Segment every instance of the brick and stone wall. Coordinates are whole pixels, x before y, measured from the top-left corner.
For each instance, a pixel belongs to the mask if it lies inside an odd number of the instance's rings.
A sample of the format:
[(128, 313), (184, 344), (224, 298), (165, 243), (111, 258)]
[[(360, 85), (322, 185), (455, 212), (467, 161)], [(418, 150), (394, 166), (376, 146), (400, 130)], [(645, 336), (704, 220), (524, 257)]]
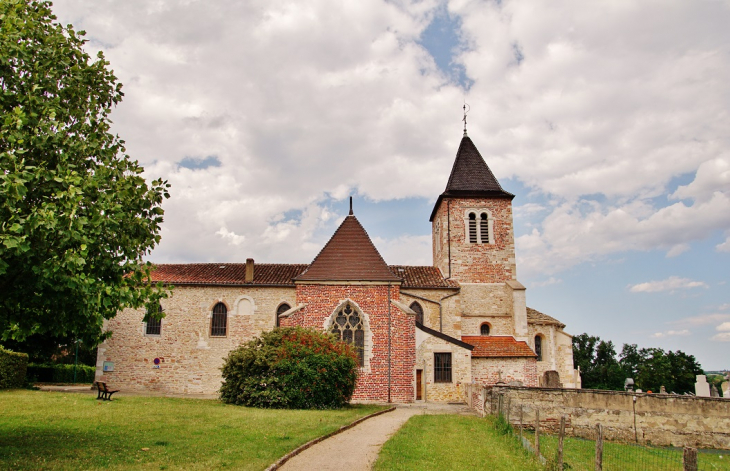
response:
[[(473, 199), (445, 199), (441, 204), (432, 222), (434, 263), (446, 277), (449, 273), (449, 254), (448, 240), (450, 212), (451, 255), (451, 278), (464, 283), (499, 283), (516, 278), (516, 270), (511, 201), (507, 199), (471, 198)], [(470, 244), (466, 238), (465, 214), (468, 209), (488, 209), (494, 219), (493, 230), (494, 244)]]
[(519, 405), (523, 405), (523, 422), (528, 425), (534, 424), (536, 408), (540, 410), (540, 429), (554, 432), (560, 416), (565, 415), (570, 426), (565, 431), (570, 435), (593, 439), (596, 425), (600, 423), (603, 427), (604, 439), (632, 443), (637, 439), (639, 443), (663, 446), (685, 446), (730, 449), (730, 399), (686, 396), (572, 389), (555, 389), (516, 387), (499, 387), (487, 388), (474, 384), (465, 386), (465, 398), (474, 409), (480, 411), (485, 400), (487, 412), (494, 411), (497, 395), (501, 393), (510, 398), (511, 418), (517, 421)]
[(487, 385), (493, 385), (500, 381), (507, 383), (514, 381), (518, 381), (527, 386), (538, 386), (538, 382), (537, 363), (534, 358), (472, 358), (472, 381), (478, 384)]
[[(265, 331), (274, 328), (276, 308), (283, 302), (295, 305), (295, 288), (267, 288), (195, 287), (179, 286), (174, 289), (171, 297), (160, 301), (166, 316), (162, 319), (161, 335), (157, 336), (146, 336), (143, 321), (145, 309), (125, 309), (107, 323), (106, 328), (112, 332), (112, 337), (100, 345), (98, 351), (96, 380), (109, 382), (111, 386), (125, 390), (148, 390), (176, 394), (216, 394), (222, 381), (220, 369), (229, 351)], [(210, 332), (211, 313), (214, 305), (221, 301), (228, 307), (228, 321), (226, 337), (211, 337)], [(102, 368), (105, 361), (114, 363), (114, 371), (103, 372)], [(161, 359), (157, 369), (153, 362), (155, 358)]]
[[(425, 385), (425, 400), (435, 402), (459, 402), (463, 400), (463, 385), (471, 382), (471, 352), (467, 349), (420, 331), (416, 332), (419, 338), (416, 362), (416, 369), (423, 369), (423, 381)], [(452, 353), (452, 382), (434, 382), (434, 353)]]
[[(349, 300), (366, 316), (369, 329), (365, 336), (366, 364), (360, 371), (353, 399), (368, 401), (387, 401), (389, 397), (388, 337), (390, 336), (390, 401), (395, 402), (410, 402), (414, 400), (415, 386), (414, 371), (415, 349), (415, 319), (388, 302), (390, 293), (390, 299), (399, 300), (399, 286), (359, 284), (340, 285), (318, 284), (298, 284), (296, 288), (297, 304), (303, 303), (307, 306), (281, 322), (283, 326), (295, 325), (320, 329), (324, 329), (337, 308)], [(390, 334), (388, 328), (390, 316)]]

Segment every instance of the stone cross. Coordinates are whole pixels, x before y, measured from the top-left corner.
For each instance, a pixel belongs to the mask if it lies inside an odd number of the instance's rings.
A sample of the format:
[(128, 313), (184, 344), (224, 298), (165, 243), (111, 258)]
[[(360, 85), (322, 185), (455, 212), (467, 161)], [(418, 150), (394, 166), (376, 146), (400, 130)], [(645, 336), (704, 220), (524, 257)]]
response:
[(710, 388), (705, 375), (696, 375), (695, 394), (699, 397), (710, 397)]

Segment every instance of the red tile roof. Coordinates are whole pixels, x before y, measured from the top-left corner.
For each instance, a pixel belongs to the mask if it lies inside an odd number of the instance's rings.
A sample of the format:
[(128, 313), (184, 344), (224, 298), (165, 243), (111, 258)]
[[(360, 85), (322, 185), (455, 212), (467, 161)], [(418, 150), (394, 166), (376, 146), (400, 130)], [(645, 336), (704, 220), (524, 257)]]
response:
[(403, 279), (401, 289), (416, 288), (459, 288), (459, 284), (456, 281), (444, 279), (439, 269), (431, 266), (407, 266), (391, 265), (390, 270), (397, 276)]
[(536, 355), (525, 341), (518, 341), (510, 336), (462, 336), (461, 340), (466, 343), (473, 345), (475, 347), (472, 353), (472, 358), (512, 357), (536, 357)]
[(296, 277), (296, 281), (373, 281), (394, 282), (401, 280), (393, 274), (373, 244), (367, 233), (354, 215), (348, 215), (305, 272)]
[(193, 264), (162, 264), (156, 265), (152, 274), (152, 281), (181, 285), (273, 285), (278, 286), (285, 285), (294, 286), (293, 279), (307, 268), (307, 264), (255, 264), (253, 282), (245, 282), (245, 263), (195, 263)]

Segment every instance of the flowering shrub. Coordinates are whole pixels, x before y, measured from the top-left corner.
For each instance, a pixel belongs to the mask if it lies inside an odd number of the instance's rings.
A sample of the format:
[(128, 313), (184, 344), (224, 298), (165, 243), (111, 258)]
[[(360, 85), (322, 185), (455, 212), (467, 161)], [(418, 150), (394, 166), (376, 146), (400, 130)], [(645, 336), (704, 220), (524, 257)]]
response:
[(224, 381), (220, 390), (220, 397), (225, 403), (266, 408), (320, 409), (340, 408), (349, 401), (354, 391), (357, 374), (357, 359), (355, 351), (350, 345), (340, 342), (333, 335), (296, 327), (285, 327), (267, 332), (230, 352), (222, 369)]

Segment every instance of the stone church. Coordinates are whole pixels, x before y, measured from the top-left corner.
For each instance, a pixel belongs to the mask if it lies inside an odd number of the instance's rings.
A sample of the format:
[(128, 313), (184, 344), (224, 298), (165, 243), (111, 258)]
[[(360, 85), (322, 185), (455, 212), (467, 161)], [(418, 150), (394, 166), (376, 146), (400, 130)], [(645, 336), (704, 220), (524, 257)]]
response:
[(144, 322), (145, 310), (126, 309), (106, 323), (113, 336), (99, 346), (96, 379), (125, 390), (147, 390), (179, 394), (215, 394), (222, 382), (220, 368), (229, 351), (263, 332), (279, 326), (301, 326), (332, 332), (358, 349), (360, 367), (354, 400), (398, 402), (429, 401), (463, 401), (463, 384), (519, 384), (539, 387), (546, 371), (557, 371), (562, 387), (580, 388), (580, 377), (573, 368), (572, 340), (561, 322), (526, 305), (526, 288), (517, 280), (513, 228), (512, 203), (514, 195), (504, 191), (465, 131), (444, 192), (438, 197), (432, 212), (433, 266), (387, 265), (352, 210), (311, 264), (265, 264), (249, 259), (244, 263), (160, 264), (153, 271), (153, 281), (175, 286), (170, 297), (154, 308), (165, 311), (163, 320)]

